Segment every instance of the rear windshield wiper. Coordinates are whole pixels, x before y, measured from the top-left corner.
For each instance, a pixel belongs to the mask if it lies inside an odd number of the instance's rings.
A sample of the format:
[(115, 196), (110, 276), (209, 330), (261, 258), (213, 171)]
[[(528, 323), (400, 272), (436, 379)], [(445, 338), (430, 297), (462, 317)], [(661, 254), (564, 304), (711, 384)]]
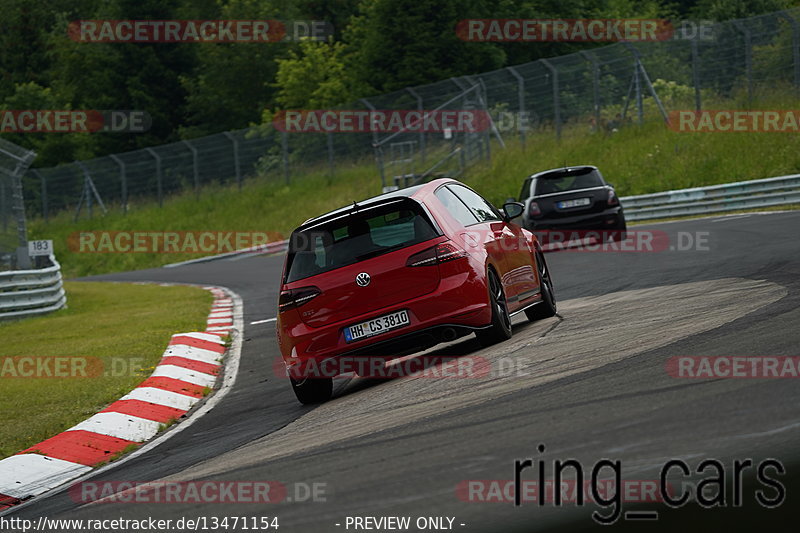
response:
[(357, 261), (361, 261), (369, 258), (384, 254), (385, 253), (408, 246), (408, 243), (402, 243), (387, 247), (379, 248), (358, 256), (356, 258)]

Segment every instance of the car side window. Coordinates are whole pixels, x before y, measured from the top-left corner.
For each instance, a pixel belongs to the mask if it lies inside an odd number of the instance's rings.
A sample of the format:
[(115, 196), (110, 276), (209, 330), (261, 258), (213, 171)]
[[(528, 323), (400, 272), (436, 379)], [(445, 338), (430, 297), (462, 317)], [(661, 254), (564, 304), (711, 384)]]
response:
[(495, 221), (500, 221), (502, 218), (495, 208), (487, 201), (482, 197), (470, 189), (466, 187), (458, 185), (448, 185), (459, 198), (465, 203), (480, 222)]
[(531, 189), (531, 185), (532, 179), (528, 178), (524, 181), (519, 197), (519, 202), (523, 202), (528, 199), (531, 195), (530, 193)]
[(479, 221), (469, 208), (447, 187), (441, 187), (435, 191), (435, 195), (453, 217), (464, 226), (474, 225)]

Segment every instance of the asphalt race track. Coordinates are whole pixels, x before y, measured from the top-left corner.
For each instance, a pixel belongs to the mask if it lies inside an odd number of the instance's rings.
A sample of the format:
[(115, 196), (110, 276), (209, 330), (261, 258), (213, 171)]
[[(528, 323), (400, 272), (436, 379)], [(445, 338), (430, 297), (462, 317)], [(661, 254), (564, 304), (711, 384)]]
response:
[[(236, 387), (209, 414), (156, 449), (96, 476), (92, 481), (218, 480), (237, 481), (274, 480), (287, 486), (289, 502), (255, 505), (104, 503), (79, 506), (63, 491), (24, 506), (9, 516), (28, 518), (172, 518), (210, 516), (278, 516), (282, 532), (346, 531), (346, 517), (410, 516), (413, 524), (418, 517), (454, 517), (452, 529), (466, 531), (571, 531), (599, 527), (591, 517), (593, 511), (609, 514), (609, 506), (585, 505), (463, 501), (456, 489), (471, 480), (513, 480), (515, 459), (579, 460), (588, 472), (602, 457), (620, 461), (624, 480), (657, 480), (662, 466), (671, 458), (682, 459), (694, 470), (702, 459), (718, 459), (729, 471), (734, 460), (775, 458), (785, 466), (786, 475), (772, 474), (786, 486), (786, 500), (775, 509), (765, 509), (753, 498), (758, 489), (775, 496), (747, 472), (743, 478), (743, 504), (735, 509), (729, 492), (724, 509), (701, 509), (695, 501), (676, 511), (659, 502), (623, 503), (622, 510), (659, 511), (658, 521), (641, 522), (622, 514), (614, 528), (639, 531), (660, 530), (797, 530), (792, 510), (800, 500), (800, 388), (794, 379), (682, 379), (669, 375), (666, 362), (674, 356), (800, 356), (800, 211), (700, 219), (635, 227), (666, 233), (670, 246), (659, 252), (556, 252), (547, 254), (559, 303), (559, 317), (532, 324), (517, 315), (512, 340), (482, 351), (472, 336), (435, 350), (486, 366), (480, 378), (339, 379), (333, 401), (315, 408), (300, 406), (286, 382), (272, 370), (278, 354), (273, 321), (251, 326), (250, 322), (274, 318), (282, 256), (242, 256), (210, 262), (90, 278), (94, 280), (183, 282), (224, 285), (243, 297), (245, 326), (241, 363)], [(325, 491), (314, 501), (297, 501), (314, 482)], [(523, 472), (523, 479), (536, 480), (536, 469)]]

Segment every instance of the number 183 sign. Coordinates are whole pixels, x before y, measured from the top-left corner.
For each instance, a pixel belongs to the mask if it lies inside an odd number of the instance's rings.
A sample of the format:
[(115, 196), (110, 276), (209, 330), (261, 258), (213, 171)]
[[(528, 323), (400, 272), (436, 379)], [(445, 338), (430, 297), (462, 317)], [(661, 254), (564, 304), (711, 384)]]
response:
[(30, 257), (43, 256), (48, 256), (53, 254), (53, 240), (35, 240), (33, 241), (28, 241), (28, 253)]

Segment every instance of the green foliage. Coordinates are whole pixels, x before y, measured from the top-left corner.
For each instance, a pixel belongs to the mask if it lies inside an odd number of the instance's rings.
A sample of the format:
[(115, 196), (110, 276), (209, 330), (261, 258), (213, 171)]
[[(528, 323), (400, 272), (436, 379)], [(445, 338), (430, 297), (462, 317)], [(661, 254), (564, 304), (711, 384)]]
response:
[[(70, 109), (113, 109), (146, 110), (152, 118), (152, 130), (142, 134), (62, 134), (46, 137), (2, 135), (41, 153), (34, 166), (45, 166), (140, 148), (268, 122), (274, 109), (340, 106), (367, 96), (593, 48), (604, 44), (551, 42), (529, 43), (464, 42), (454, 31), (459, 21), (472, 18), (674, 18), (729, 19), (786, 8), (799, 0), (609, 0), (564, 2), (560, 0), (266, 0), (72, 0), (4, 0), (0, 31), (0, 100), (5, 107), (27, 104)], [(331, 42), (141, 44), (137, 43), (81, 43), (68, 39), (67, 23), (82, 19), (221, 19), (322, 20), (332, 24), (335, 30)], [(670, 47), (654, 47), (647, 57), (650, 76), (688, 84), (691, 75), (686, 54), (674, 54)], [(788, 30), (777, 43), (754, 48), (754, 75), (780, 73), (791, 44)], [(587, 100), (580, 90), (565, 87), (564, 105)], [(720, 80), (714, 88), (726, 95), (736, 89), (733, 78)], [(580, 114), (584, 107), (565, 109), (563, 114)], [(601, 73), (603, 86), (618, 82)], [(607, 87), (622, 93), (626, 87)], [(730, 35), (733, 47), (739, 35)], [(782, 77), (789, 81), (790, 70)]]
[(357, 99), (365, 90), (352, 77), (346, 63), (346, 49), (344, 44), (340, 42), (325, 43), (307, 40), (300, 43), (298, 50), (290, 52), (287, 58), (277, 60), (278, 67), (275, 86), (279, 89), (274, 100), (281, 109), (318, 109), (333, 106)]
[(797, 4), (791, 0), (699, 0), (696, 5), (692, 10), (692, 16), (702, 19), (709, 19), (718, 21), (722, 21), (741, 18), (774, 11), (782, 10)]
[[(39, 165), (54, 165), (62, 161), (80, 159), (90, 156), (92, 152), (90, 134), (78, 134), (72, 135), (48, 133), (9, 133), (3, 136), (8, 140), (26, 148), (34, 150), (37, 154), (37, 161)], [(12, 110), (51, 109), (69, 109), (68, 105), (49, 88), (43, 87), (34, 82), (15, 84), (13, 93), (2, 101), (2, 108)]]

